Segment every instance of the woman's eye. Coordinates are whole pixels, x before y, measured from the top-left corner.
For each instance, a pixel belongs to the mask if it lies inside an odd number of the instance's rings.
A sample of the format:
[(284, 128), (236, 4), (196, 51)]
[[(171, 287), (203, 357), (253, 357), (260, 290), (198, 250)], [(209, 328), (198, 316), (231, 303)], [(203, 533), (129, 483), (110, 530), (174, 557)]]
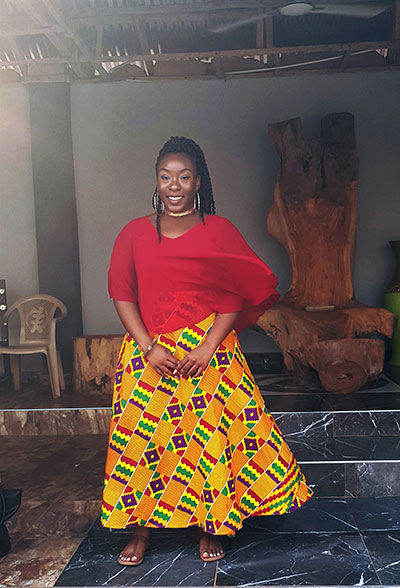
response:
[(166, 181), (170, 179), (169, 176), (165, 175), (162, 175), (161, 178), (162, 180)]
[(182, 176), (181, 175), (181, 179), (185, 180), (189, 180), (190, 178), (190, 176), (186, 175)]

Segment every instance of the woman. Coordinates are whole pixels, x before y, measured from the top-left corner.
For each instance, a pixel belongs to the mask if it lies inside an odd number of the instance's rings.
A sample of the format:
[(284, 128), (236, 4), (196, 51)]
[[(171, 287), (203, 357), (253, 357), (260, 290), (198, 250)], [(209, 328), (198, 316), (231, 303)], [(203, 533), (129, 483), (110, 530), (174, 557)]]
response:
[(276, 277), (249, 247), (235, 227), (226, 219), (216, 216), (211, 182), (203, 152), (193, 140), (173, 136), (161, 149), (156, 164), (157, 186), (153, 196), (154, 214), (134, 220), (127, 224), (116, 239), (109, 268), (109, 292), (126, 331), (117, 366), (102, 512), (102, 525), (113, 528), (132, 528), (133, 536), (117, 560), (122, 565), (137, 565), (142, 562), (152, 527), (198, 527), (200, 557), (205, 561), (215, 561), (225, 554), (218, 536), (235, 534), (248, 516), (282, 514), (297, 509), (312, 495), (292, 454), (264, 403), (240, 348), (236, 332), (256, 322), (257, 318), (278, 300)]

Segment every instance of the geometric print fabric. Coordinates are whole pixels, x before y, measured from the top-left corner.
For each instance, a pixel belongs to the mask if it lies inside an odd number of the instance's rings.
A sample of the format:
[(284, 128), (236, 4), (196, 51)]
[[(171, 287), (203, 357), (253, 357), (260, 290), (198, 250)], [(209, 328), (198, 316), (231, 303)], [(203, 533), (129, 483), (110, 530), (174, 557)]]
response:
[[(117, 363), (106, 466), (101, 520), (104, 527), (127, 528), (137, 526), (178, 528), (197, 526), (214, 535), (234, 535), (242, 526), (243, 520), (251, 516), (284, 514), (300, 507), (312, 494), (296, 461), (273, 418), (267, 409), (241, 350), (235, 331), (231, 331), (218, 348), (201, 378), (181, 377), (160, 377), (145, 358), (136, 342), (127, 334), (124, 339)], [(216, 317), (214, 313), (194, 326), (157, 336), (157, 342), (171, 351), (178, 360), (202, 342)]]

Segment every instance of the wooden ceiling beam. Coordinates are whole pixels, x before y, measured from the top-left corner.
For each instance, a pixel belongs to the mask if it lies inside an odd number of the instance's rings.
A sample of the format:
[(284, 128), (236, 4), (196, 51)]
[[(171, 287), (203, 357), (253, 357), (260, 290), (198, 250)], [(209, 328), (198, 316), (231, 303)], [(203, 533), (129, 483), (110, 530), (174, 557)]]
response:
[[(274, 38), (273, 21), (273, 17), (269, 16), (265, 22), (266, 46), (268, 48), (274, 47)], [(275, 54), (268, 54), (268, 65), (277, 66), (279, 61), (279, 55)]]
[[(123, 16), (137, 16), (142, 17), (151, 16), (166, 17), (173, 16), (178, 18), (188, 15), (192, 15), (197, 16), (203, 14), (207, 15), (213, 13), (224, 13), (232, 18), (232, 13), (238, 11), (246, 11), (250, 12), (257, 11), (266, 7), (265, 2), (259, 1), (254, 2), (238, 1), (240, 2), (231, 1), (218, 3), (214, 5), (209, 3), (203, 4), (181, 4), (183, 3), (171, 4), (143, 5), (105, 8), (101, 9), (101, 13), (105, 19)], [(90, 20), (95, 17), (96, 10), (92, 10), (83, 14), (79, 12), (70, 14), (73, 20), (77, 20), (81, 22)]]
[[(220, 57), (266, 55), (293, 54), (304, 54), (337, 52), (341, 53), (345, 51), (358, 51), (370, 49), (395, 49), (400, 50), (400, 40), (387, 41), (331, 44), (304, 46), (240, 49), (236, 50), (175, 53), (149, 54), (143, 54), (123, 56), (118, 57), (118, 61), (127, 62), (149, 60), (162, 61), (192, 59), (199, 59), (212, 57), (215, 58)], [(54, 58), (44, 58), (39, 61), (45, 63), (87, 63), (87, 58), (83, 57), (72, 57), (65, 56)], [(116, 61), (116, 56), (103, 56), (98, 58), (92, 61), (103, 63)], [(20, 61), (16, 60), (10, 61), (0, 61), (0, 65), (20, 65)], [(37, 62), (37, 59), (25, 59), (21, 63)]]
[(8, 37), (29, 36), (53, 34), (58, 34), (63, 32), (61, 27), (52, 25), (44, 27), (35, 26), (17, 27), (14, 26), (6, 27), (4, 25), (0, 25), (0, 37)]
[(63, 14), (58, 8), (52, 0), (41, 0), (49, 12), (53, 17), (59, 26), (61, 26), (65, 35), (69, 37), (75, 44), (86, 58), (86, 62), (91, 62), (98, 71), (102, 78), (107, 79), (108, 77), (108, 73), (100, 63), (94, 63), (93, 60), (94, 56), (90, 50), (78, 34), (74, 31), (74, 27), (69, 24)]
[(37, 1), (35, 2), (31, 0), (18, 0), (22, 8), (28, 15), (42, 30), (45, 35), (60, 53), (62, 57), (66, 57), (70, 56), (70, 49), (63, 39), (59, 37), (58, 33), (62, 31), (54, 31), (52, 24), (48, 24), (48, 18), (47, 14), (44, 14)]
[[(43, 9), (43, 5), (33, 0), (18, 0), (21, 7), (25, 12), (41, 30), (41, 31), (60, 54), (60, 58), (47, 58), (47, 63), (51, 63), (55, 64), (60, 63), (68, 64), (71, 57), (71, 48), (63, 35), (65, 30), (59, 26), (54, 26), (54, 23), (49, 23), (48, 15)], [(45, 59), (22, 60), (20, 68), (30, 64), (32, 65), (45, 64)], [(83, 79), (81, 67), (79, 63), (69, 65), (79, 78)], [(28, 71), (27, 77), (31, 78)]]
[(101, 57), (102, 53), (103, 45), (103, 35), (104, 25), (103, 20), (100, 14), (98, 14), (96, 21), (96, 35), (95, 56), (97, 57)]
[[(17, 59), (23, 61), (23, 56), (14, 37), (9, 38), (10, 47), (14, 54)], [(28, 69), (26, 65), (19, 65), (19, 70), (22, 77), (23, 78), (27, 77), (28, 70), (27, 72)]]
[[(260, 48), (264, 47), (265, 43), (265, 19), (261, 19), (263, 20), (258, 20), (256, 23), (256, 47), (260, 47)], [(258, 11), (261, 16), (264, 12), (264, 10), (260, 8)], [(268, 17), (266, 16), (266, 18), (270, 18)]]
[[(150, 48), (146, 32), (139, 18), (134, 16), (132, 19), (132, 26), (136, 36), (139, 42), (139, 45), (143, 53), (150, 54)], [(150, 60), (142, 60), (142, 66), (148, 76), (153, 74), (153, 62)]]
[[(20, 7), (29, 17), (34, 23), (40, 27), (45, 27), (49, 26), (47, 15), (43, 14), (43, 12), (38, 4), (32, 0), (18, 0)], [(3, 19), (2, 26), (3, 24), (3, 28), (9, 28), (10, 23), (7, 19)], [(20, 19), (14, 18), (9, 20), (15, 23)]]

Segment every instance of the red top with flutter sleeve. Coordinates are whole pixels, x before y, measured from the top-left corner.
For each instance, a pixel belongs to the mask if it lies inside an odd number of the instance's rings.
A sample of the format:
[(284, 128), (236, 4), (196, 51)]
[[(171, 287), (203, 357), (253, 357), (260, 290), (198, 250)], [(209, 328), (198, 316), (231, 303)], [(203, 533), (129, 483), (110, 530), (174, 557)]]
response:
[(241, 311), (235, 327), (238, 332), (242, 329), (255, 323), (260, 315), (278, 301), (279, 295), (276, 290), (278, 279), (268, 267), (247, 244), (240, 233), (228, 219), (214, 215), (210, 215), (176, 239), (163, 236), (159, 244), (157, 230), (147, 216), (130, 221), (122, 230), (115, 241), (108, 274), (109, 296), (115, 300), (137, 302), (146, 328), (152, 333), (164, 333), (195, 324), (213, 312), (223, 313)]

